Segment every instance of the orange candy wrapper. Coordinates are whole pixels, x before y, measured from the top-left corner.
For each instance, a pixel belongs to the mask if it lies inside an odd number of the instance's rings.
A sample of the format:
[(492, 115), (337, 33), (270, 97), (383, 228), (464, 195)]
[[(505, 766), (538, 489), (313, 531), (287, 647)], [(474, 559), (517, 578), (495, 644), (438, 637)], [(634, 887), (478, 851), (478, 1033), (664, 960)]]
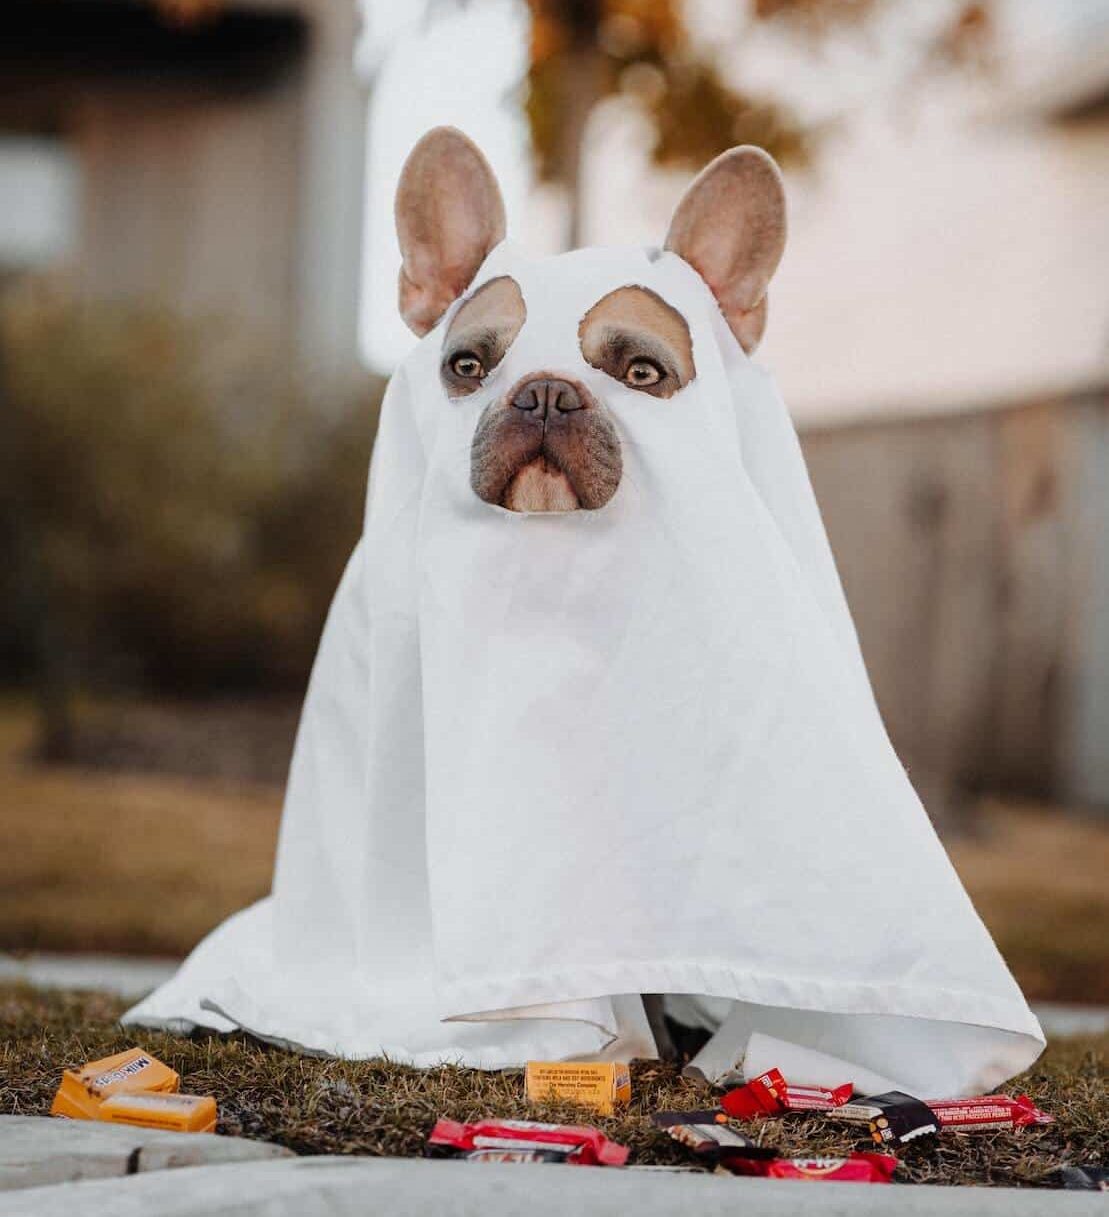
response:
[(177, 1093), (181, 1080), (176, 1072), (139, 1047), (109, 1057), (88, 1063), (78, 1070), (65, 1070), (51, 1109), (51, 1115), (77, 1119), (98, 1119), (100, 1106), (105, 1099), (117, 1093), (136, 1092)]
[(215, 1128), (218, 1114), (215, 1100), (209, 1096), (179, 1095), (180, 1077), (175, 1071), (141, 1048), (134, 1048), (107, 1058), (91, 1062), (76, 1070), (65, 1070), (51, 1108), (52, 1116), (73, 1119), (97, 1120), (185, 1132), (212, 1132)]
[(102, 1121), (182, 1132), (215, 1132), (218, 1115), (217, 1106), (213, 1097), (178, 1094), (121, 1092), (104, 1100), (100, 1107), (98, 1119)]
[(591, 1109), (599, 1115), (612, 1116), (617, 1107), (627, 1106), (631, 1098), (630, 1072), (627, 1063), (605, 1062), (549, 1062), (529, 1061), (526, 1066), (525, 1085), (528, 1101), (534, 1103), (552, 1099), (572, 1102)]

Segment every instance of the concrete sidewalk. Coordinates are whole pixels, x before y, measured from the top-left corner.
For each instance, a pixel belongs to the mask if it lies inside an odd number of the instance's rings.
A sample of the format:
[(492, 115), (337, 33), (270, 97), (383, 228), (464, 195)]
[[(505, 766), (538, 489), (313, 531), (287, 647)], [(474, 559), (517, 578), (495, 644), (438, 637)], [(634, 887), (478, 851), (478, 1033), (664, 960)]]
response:
[(0, 1217), (108, 1217), (360, 1217), (382, 1213), (394, 1217), (577, 1217), (683, 1217), (688, 1214), (746, 1217), (923, 1217), (1089, 1217), (1105, 1214), (1105, 1197), (1095, 1193), (1003, 1189), (785, 1182), (699, 1175), (678, 1175), (582, 1167), (473, 1164), (416, 1160), (323, 1157), (190, 1168), (0, 1194)]
[(282, 1147), (260, 1141), (205, 1134), (186, 1135), (154, 1129), (41, 1117), (0, 1116), (0, 1193), (96, 1179), (115, 1178), (168, 1169), (292, 1157), (292, 1152)]
[(94, 990), (133, 1000), (141, 998), (172, 976), (181, 960), (164, 957), (136, 957), (96, 954), (69, 954), (37, 952), (15, 955), (0, 952), (0, 981), (27, 983), (37, 988), (60, 988)]

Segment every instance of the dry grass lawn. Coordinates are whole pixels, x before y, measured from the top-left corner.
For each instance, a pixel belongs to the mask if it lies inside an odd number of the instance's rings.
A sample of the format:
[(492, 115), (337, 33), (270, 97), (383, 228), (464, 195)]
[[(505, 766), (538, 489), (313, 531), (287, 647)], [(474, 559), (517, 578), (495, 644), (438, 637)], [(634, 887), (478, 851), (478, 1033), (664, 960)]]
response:
[[(280, 810), (280, 793), (274, 787), (140, 773), (37, 767), (26, 762), (32, 727), (25, 707), (0, 704), (0, 801), (4, 847), (0, 864), (0, 949), (104, 950), (137, 953), (183, 954), (224, 917), (268, 892)], [(1109, 825), (1067, 817), (1052, 808), (988, 804), (982, 811), (980, 835), (951, 844), (952, 858), (1019, 981), (1032, 999), (1109, 1003)]]
[[(144, 1032), (140, 1043), (181, 1073), (184, 1092), (214, 1094), (220, 1106), (220, 1131), (279, 1143), (305, 1154), (419, 1155), (435, 1118), (475, 1119), (488, 1116), (551, 1119), (600, 1124), (608, 1136), (631, 1147), (635, 1164), (688, 1162), (685, 1152), (649, 1122), (650, 1113), (663, 1108), (690, 1109), (712, 1105), (714, 1097), (706, 1085), (682, 1080), (673, 1066), (650, 1062), (633, 1064), (633, 1102), (629, 1110), (612, 1119), (598, 1119), (567, 1106), (526, 1107), (521, 1072), (486, 1073), (449, 1067), (420, 1071), (382, 1061), (352, 1062), (298, 1056), (241, 1037), (185, 1039)], [(1109, 1036), (1055, 1043), (1033, 1069), (1009, 1085), (1012, 1092), (1026, 1090), (1040, 1107), (1056, 1115), (1056, 1124), (1022, 1130), (972, 1134), (949, 1133), (912, 1144), (901, 1151), (897, 1178), (910, 1183), (1052, 1185), (1051, 1174), (1062, 1164), (1106, 1163), (1109, 1098), (1105, 1069)], [(122, 1004), (96, 995), (35, 993), (24, 988), (0, 986), (0, 1113), (46, 1115), (63, 1068), (134, 1046), (136, 1035), (115, 1025)], [(787, 1156), (842, 1153), (867, 1146), (865, 1130), (812, 1117), (791, 1116), (746, 1124), (744, 1130)]]
[(226, 916), (269, 891), (281, 801), (279, 789), (252, 787), (174, 777), (36, 766), (26, 761), (33, 729), (26, 713), (10, 706), (0, 712), (0, 806), (4, 845), (0, 862), (0, 949), (98, 950), (127, 953), (182, 954)]

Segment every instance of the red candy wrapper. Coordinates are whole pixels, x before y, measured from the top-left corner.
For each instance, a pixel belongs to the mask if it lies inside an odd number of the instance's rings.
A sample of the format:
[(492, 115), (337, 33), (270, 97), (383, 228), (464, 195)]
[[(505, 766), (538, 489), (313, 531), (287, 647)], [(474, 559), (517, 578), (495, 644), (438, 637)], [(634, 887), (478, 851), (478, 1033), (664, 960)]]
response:
[(845, 1104), (852, 1096), (854, 1088), (852, 1083), (846, 1083), (833, 1089), (818, 1087), (795, 1086), (787, 1082), (783, 1099), (785, 1109), (789, 1111), (806, 1111), (827, 1112)]
[(571, 1126), (539, 1122), (489, 1119), (466, 1124), (440, 1118), (428, 1138), (429, 1152), (434, 1155), (469, 1157), (473, 1150), (535, 1151), (540, 1154), (562, 1152), (567, 1163), (583, 1165), (624, 1166), (629, 1154), (628, 1148), (608, 1140), (600, 1130), (589, 1126)]
[(1053, 1123), (1054, 1117), (1037, 1109), (1028, 1095), (1022, 1094), (1014, 1098), (1004, 1095), (995, 1095), (945, 1100), (928, 1100), (926, 1105), (934, 1111), (942, 1128), (969, 1129), (994, 1129), (1023, 1127), (1034, 1124)]
[(721, 1101), (722, 1108), (734, 1118), (747, 1119), (789, 1111), (829, 1111), (846, 1103), (853, 1093), (853, 1084), (845, 1083), (833, 1089), (813, 1086), (799, 1086), (786, 1082), (779, 1070), (771, 1069), (746, 1085), (727, 1093)]
[(567, 1154), (559, 1150), (509, 1149), (476, 1149), (471, 1151), (460, 1151), (457, 1156), (468, 1161), (488, 1163), (567, 1164)]
[(728, 1092), (721, 1098), (721, 1106), (728, 1115), (740, 1119), (748, 1119), (777, 1114), (785, 1110), (784, 1098), (786, 1087), (785, 1081), (779, 1070), (771, 1069), (743, 1086)]
[(869, 1152), (852, 1153), (847, 1158), (822, 1157), (766, 1160), (750, 1159), (733, 1159), (726, 1164), (733, 1173), (770, 1178), (815, 1181), (835, 1181), (873, 1183), (889, 1183), (897, 1165), (897, 1159), (893, 1156)]
[(891, 1092), (847, 1103), (826, 1113), (830, 1118), (869, 1123), (872, 1138), (879, 1143), (904, 1144), (918, 1136), (936, 1133), (946, 1128), (964, 1131), (1009, 1129), (1052, 1122), (1053, 1117), (1037, 1109), (1026, 1094), (1013, 1098), (1003, 1095), (979, 1096), (964, 1098), (922, 1101), (901, 1092)]

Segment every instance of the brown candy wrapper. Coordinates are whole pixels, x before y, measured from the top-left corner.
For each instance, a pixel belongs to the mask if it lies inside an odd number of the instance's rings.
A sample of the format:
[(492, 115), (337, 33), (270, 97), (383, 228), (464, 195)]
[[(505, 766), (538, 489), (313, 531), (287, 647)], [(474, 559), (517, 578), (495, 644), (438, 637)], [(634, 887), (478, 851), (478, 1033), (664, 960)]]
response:
[(661, 1111), (653, 1115), (652, 1122), (694, 1153), (705, 1162), (726, 1165), (734, 1157), (774, 1158), (775, 1151), (761, 1146), (728, 1126), (728, 1115), (719, 1108), (689, 1111)]

